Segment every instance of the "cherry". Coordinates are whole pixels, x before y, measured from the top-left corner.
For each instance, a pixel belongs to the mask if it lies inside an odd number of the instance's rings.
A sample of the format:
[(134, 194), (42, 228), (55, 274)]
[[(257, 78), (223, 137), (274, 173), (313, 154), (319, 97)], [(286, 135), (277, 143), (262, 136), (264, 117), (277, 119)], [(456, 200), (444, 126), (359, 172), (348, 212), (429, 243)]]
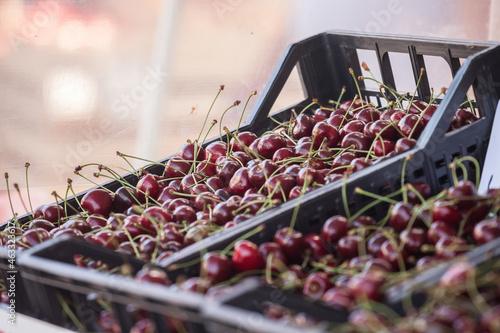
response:
[(85, 194), (81, 200), (80, 204), (81, 204), (82, 209), (86, 210), (90, 214), (99, 214), (107, 216), (111, 210), (112, 206), (113, 198), (111, 194), (107, 191), (102, 189), (93, 189)]
[(169, 212), (173, 212), (177, 207), (184, 206), (189, 206), (192, 204), (190, 200), (185, 198), (181, 198), (178, 198), (164, 202), (164, 203), (162, 206), (162, 207), (167, 209)]
[[(37, 219), (30, 222), (28, 229), (37, 229), (39, 228), (47, 230), (45, 231), (50, 231), (55, 228), (54, 224), (53, 223), (43, 219)], [(20, 234), (22, 234), (22, 232), (24, 231), (20, 230)], [(4, 231), (7, 232), (8, 230)], [(6, 244), (1, 243), (4, 245)]]
[(328, 253), (327, 249), (325, 244), (321, 238), (318, 234), (311, 233), (311, 234), (306, 235), (303, 239), (304, 246), (305, 250), (310, 252), (311, 256), (316, 259), (319, 259)]
[(180, 188), (182, 192), (188, 194), (192, 194), (192, 191), (193, 187), (201, 183), (204, 179), (204, 177), (198, 174), (188, 174), (181, 179)]
[(240, 203), (240, 207), (246, 212), (248, 211), (251, 214), (257, 214), (267, 200), (267, 198), (265, 195), (257, 193), (253, 193), (255, 194), (249, 194), (244, 196)]
[(293, 177), (288, 174), (283, 173), (281, 174), (277, 174), (267, 179), (264, 185), (267, 194), (270, 195), (274, 199), (280, 199), (284, 200), (288, 199), (291, 189), (296, 185), (296, 181)]
[(237, 152), (233, 152), (229, 157), (237, 161), (240, 165), (244, 166), (253, 159), (246, 152), (240, 151), (235, 151)]
[(295, 157), (295, 153), (293, 149), (288, 147), (284, 147), (286, 148), (281, 148), (276, 151), (273, 155), (272, 160), (273, 162), (278, 163), (283, 162), (281, 163), (286, 163)]
[(322, 297), (322, 301), (327, 305), (337, 310), (347, 312), (353, 311), (356, 305), (352, 292), (346, 287), (333, 287), (326, 291)]
[(213, 217), (214, 223), (221, 226), (225, 224), (233, 219), (235, 215), (235, 211), (240, 207), (237, 203), (229, 201), (225, 201), (227, 202), (222, 202), (217, 204), (214, 208), (212, 213)]
[(304, 238), (301, 232), (296, 230), (285, 227), (277, 230), (274, 236), (274, 242), (278, 244), (282, 249), (284, 253), (289, 260), (293, 262), (300, 259), (304, 246)]
[(449, 236), (447, 235), (442, 237), (436, 242), (435, 247), (436, 255), (441, 258), (451, 259), (464, 252), (465, 252), (464, 246), (466, 245), (466, 241), (464, 239), (454, 236)]
[(146, 218), (141, 220), (143, 221), (142, 226), (154, 232), (156, 231), (155, 225), (159, 223), (163, 224), (169, 222), (173, 221), (173, 215), (166, 209), (162, 207), (156, 206), (152, 206), (144, 210), (142, 214)]
[(466, 283), (468, 278), (469, 274), (476, 274), (476, 268), (470, 263), (466, 261), (461, 261), (454, 264), (447, 268), (447, 269), (441, 277), (439, 283), (440, 286), (445, 287), (454, 287), (462, 285)]
[(358, 120), (360, 120), (366, 123), (378, 121), (380, 117), (380, 113), (376, 108), (372, 107), (368, 107), (359, 111), (354, 115), (353, 119)]
[(300, 114), (296, 119), (293, 124), (292, 130), (292, 134), (293, 138), (298, 139), (299, 139), (306, 136), (310, 136), (314, 126), (316, 125), (316, 122), (312, 116), (305, 114)]
[(217, 141), (209, 144), (205, 149), (205, 160), (206, 160), (212, 163), (216, 163), (217, 159), (223, 156), (226, 156), (228, 149), (227, 145), (225, 142), (221, 141)]
[(339, 133), (342, 139), (347, 135), (353, 133), (363, 133), (365, 125), (366, 125), (363, 121), (359, 120), (352, 120), (342, 127), (342, 128)]
[(498, 217), (493, 219), (479, 221), (474, 227), (473, 232), (473, 238), (475, 243), (479, 245), (485, 244), (490, 242), (495, 239), (500, 237), (500, 221)]
[(102, 230), (95, 234), (94, 236), (94, 240), (103, 246), (112, 249), (117, 249), (120, 245), (120, 243), (114, 232), (108, 229), (109, 230)]
[(358, 110), (364, 107), (370, 105), (365, 101), (364, 100), (357, 98), (359, 99), (351, 100), (347, 100), (341, 103), (339, 107), (342, 109), (349, 110), (347, 111), (354, 110)]
[(242, 167), (236, 171), (229, 182), (228, 188), (231, 193), (242, 196), (243, 195), (244, 195), (246, 191), (252, 187), (251, 180), (250, 182), (249, 175), (249, 169), (245, 167)]
[(316, 300), (320, 300), (326, 292), (328, 290), (333, 287), (327, 274), (323, 272), (315, 272), (308, 275), (304, 283), (303, 289), (302, 291), (304, 295), (312, 299)]
[(134, 238), (142, 234), (146, 234), (150, 232), (142, 227), (143, 220), (145, 217), (137, 215), (128, 215), (124, 220), (122, 229), (126, 230), (129, 235), (133, 238)]
[(386, 260), (379, 258), (371, 258), (366, 261), (364, 268), (363, 266), (363, 272), (368, 273), (368, 272), (389, 273), (393, 272), (394, 270), (393, 266)]
[(454, 128), (459, 128), (471, 123), (479, 119), (477, 116), (468, 110), (461, 108), (456, 111), (455, 115), (454, 120), (456, 124), (455, 124)]
[(399, 238), (402, 244), (404, 244), (404, 249), (410, 253), (417, 254), (421, 252), (421, 246), (427, 243), (427, 234), (426, 230), (419, 228), (412, 228), (410, 229), (404, 230), (400, 233)]
[(468, 209), (475, 205), (478, 200), (474, 198), (476, 195), (476, 189), (474, 183), (470, 181), (461, 180), (455, 185), (448, 188), (447, 193), (449, 200), (456, 200), (456, 206), (460, 209)]
[(398, 245), (392, 240), (387, 239), (381, 246), (378, 257), (385, 260), (390, 263), (395, 270), (400, 270), (401, 267), (405, 267), (406, 262), (408, 257), (408, 253), (403, 249), (400, 250)]
[(366, 160), (365, 158), (359, 157), (361, 158), (356, 158), (351, 161), (350, 164), (352, 167), (352, 171), (355, 172), (359, 171), (373, 164), (374, 163), (370, 160)]
[(378, 232), (371, 236), (367, 244), (367, 252), (377, 258), (380, 252), (380, 249), (382, 245), (387, 239), (387, 238), (382, 232)]
[(333, 114), (325, 121), (329, 124), (333, 126), (338, 129), (342, 128), (345, 125), (349, 122), (349, 120), (345, 115), (337, 114)]
[(297, 144), (294, 148), (294, 154), (299, 157), (307, 157), (313, 151), (314, 151), (313, 143), (310, 141), (305, 142), (297, 143)]
[(327, 147), (331, 148), (335, 147), (338, 143), (340, 139), (340, 135), (337, 129), (333, 126), (325, 122), (318, 122), (314, 127), (311, 134), (314, 143), (316, 147)]
[(424, 125), (419, 116), (413, 114), (409, 114), (405, 116), (398, 122), (398, 127), (402, 134), (406, 137), (410, 137), (417, 139), (420, 135), (424, 128)]
[(378, 157), (385, 156), (394, 151), (395, 149), (396, 144), (392, 141), (387, 139), (378, 139), (373, 142), (373, 150), (374, 154)]
[(135, 279), (140, 282), (144, 282), (158, 284), (167, 286), (171, 285), (171, 282), (166, 273), (166, 272), (161, 269), (157, 268), (143, 268), (136, 274)]
[(267, 159), (253, 166), (249, 169), (248, 176), (250, 183), (255, 187), (259, 188), (264, 185), (267, 179), (273, 175), (278, 170), (279, 166), (274, 162)]
[[(421, 197), (425, 200), (431, 197), (431, 189), (429, 184), (425, 182), (415, 182), (411, 184), (413, 188), (407, 191), (407, 196), (408, 202), (415, 205), (416, 204), (421, 204), (422, 202), (420, 198)], [(420, 197), (416, 194), (419, 193)]]
[(327, 118), (331, 116), (333, 112), (334, 111), (328, 108), (330, 107), (326, 108), (322, 106), (314, 110), (314, 114), (317, 115)]
[(29, 247), (31, 247), (43, 242), (51, 238), (51, 237), (50, 233), (46, 230), (42, 228), (38, 228), (36, 229), (30, 229), (23, 233), (19, 240), (23, 244)]
[(111, 213), (108, 219), (107, 220), (107, 225), (111, 230), (115, 230), (122, 227), (124, 219), (127, 217), (125, 214), (117, 213)]
[(148, 174), (141, 178), (136, 186), (136, 196), (141, 202), (145, 202), (147, 197), (155, 198), (159, 195), (161, 190), (155, 175), (151, 174)]
[(342, 148), (351, 148), (358, 151), (365, 151), (369, 150), (371, 143), (370, 139), (363, 134), (364, 133), (356, 132), (346, 134), (342, 140), (341, 145)]
[(82, 234), (85, 234), (91, 232), (92, 230), (91, 226), (88, 223), (84, 218), (80, 218), (76, 217), (75, 218), (71, 218), (63, 224), (62, 224), (60, 228), (63, 229), (71, 228), (79, 230)]
[(271, 260), (271, 269), (276, 272), (279, 272), (283, 270), (283, 267), (286, 267), (287, 262), (287, 258), (282, 249), (277, 243), (273, 242), (266, 242), (259, 245), (259, 251), (262, 257), (265, 261), (267, 266), (268, 260)]
[(258, 138), (256, 134), (252, 132), (248, 131), (244, 131), (242, 132), (238, 132), (235, 137), (231, 138), (229, 147), (233, 152), (238, 151), (244, 151)]
[(435, 221), (437, 222), (433, 222), (428, 230), (428, 239), (430, 243), (435, 244), (442, 238), (446, 236), (452, 236), (456, 234), (456, 230), (451, 226), (442, 221)]
[(53, 229), (51, 232), (53, 238), (55, 238), (65, 236), (80, 238), (83, 238), (83, 234), (80, 230), (73, 228), (66, 228), (64, 229)]
[(265, 264), (264, 260), (262, 257), (256, 244), (250, 241), (246, 240), (239, 240), (234, 246), (234, 252), (232, 258), (232, 263), (234, 268), (239, 272), (257, 270), (264, 268)]
[(274, 133), (263, 135), (260, 139), (257, 146), (258, 152), (260, 155), (267, 159), (271, 159), (276, 151), (281, 148), (286, 147), (286, 142), (283, 137), (279, 135)]
[(236, 172), (237, 170), (241, 168), (241, 164), (239, 163), (235, 160), (231, 158), (222, 157), (217, 160), (216, 175), (221, 179), (222, 183), (226, 186), (228, 185), (231, 179)]
[(180, 148), (177, 153), (177, 155), (180, 159), (192, 162), (197, 161), (201, 161), (204, 159), (205, 155), (205, 151), (203, 147), (201, 147), (199, 143), (195, 141), (196, 142), (190, 142), (183, 144)]
[(364, 301), (368, 300), (377, 301), (381, 300), (383, 296), (381, 289), (382, 286), (385, 281), (379, 274), (357, 274), (352, 276), (347, 283), (347, 287), (354, 297), (360, 301)]
[[(167, 161), (165, 165), (164, 176), (168, 178), (169, 179), (179, 179), (183, 177), (190, 172), (191, 165), (192, 164), (178, 157), (174, 157)], [(171, 182), (169, 185), (171, 185), (172, 186)]]
[(217, 177), (211, 177), (207, 179), (206, 179), (205, 183), (209, 188), (212, 192), (214, 192), (225, 187), (221, 179)]
[(399, 232), (405, 230), (408, 226), (412, 218), (413, 214), (413, 205), (409, 203), (403, 202), (397, 202), (391, 210), (388, 223), (393, 229)]
[(432, 215), (433, 221), (441, 221), (453, 227), (457, 227), (461, 220), (461, 215), (459, 210), (457, 206), (451, 205), (449, 201), (441, 199), (437, 199), (433, 207)]
[(187, 205), (183, 205), (178, 207), (173, 211), (173, 220), (180, 223), (185, 222), (189, 224), (197, 219), (196, 212), (193, 207)]
[(198, 174), (204, 176), (204, 178), (212, 177), (216, 174), (215, 169), (215, 164), (212, 163), (206, 160), (197, 163), (195, 170), (197, 175)]
[(338, 240), (338, 245), (337, 250), (340, 257), (347, 259), (353, 258), (358, 256), (359, 253), (359, 249), (362, 245), (364, 248), (364, 240), (362, 236), (358, 235), (347, 235)]
[(375, 136), (379, 135), (381, 138), (389, 140), (394, 140), (398, 137), (398, 133), (396, 129), (392, 124), (390, 121), (381, 119), (373, 122), (370, 127), (370, 132)]
[(401, 138), (396, 141), (395, 150), (394, 148), (395, 153), (400, 153), (411, 149), (415, 146), (416, 142), (416, 140), (412, 138)]
[(66, 217), (66, 214), (64, 209), (61, 205), (55, 204), (50, 204), (52, 205), (47, 205), (42, 208), (41, 212), (37, 214), (35, 212), (34, 218), (42, 217), (44, 219), (50, 222), (54, 223), (58, 222), (65, 217)]
[(107, 219), (102, 215), (98, 214), (93, 214), (95, 215), (91, 215), (88, 217), (86, 219), (87, 224), (93, 229), (91, 230), (99, 230), (102, 228), (106, 227), (107, 223)]
[(395, 113), (401, 114), (405, 114), (407, 113), (403, 110), (396, 108), (392, 108), (384, 111), (380, 114), (380, 120), (384, 120), (392, 122), (391, 120), (391, 116)]
[(195, 207), (198, 212), (202, 211), (203, 212), (208, 212), (212, 210), (217, 204), (223, 201), (219, 196), (214, 193), (210, 192), (202, 192), (197, 195), (197, 196), (195, 200)]

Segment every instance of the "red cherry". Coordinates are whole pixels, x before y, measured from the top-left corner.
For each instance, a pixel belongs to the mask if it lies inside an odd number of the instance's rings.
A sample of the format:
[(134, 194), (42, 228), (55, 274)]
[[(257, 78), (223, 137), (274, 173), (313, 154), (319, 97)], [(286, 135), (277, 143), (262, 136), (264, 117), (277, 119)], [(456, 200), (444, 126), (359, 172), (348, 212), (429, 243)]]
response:
[(227, 202), (222, 202), (217, 204), (214, 208), (212, 213), (213, 217), (214, 223), (221, 226), (225, 224), (233, 219), (235, 215), (235, 211), (240, 207), (237, 203), (229, 201), (225, 201)]
[(485, 244), (490, 242), (495, 239), (500, 237), (500, 218), (493, 218), (495, 219), (483, 220), (481, 221), (474, 226), (473, 233), (473, 238), (475, 243), (479, 245)]
[(428, 239), (431, 244), (435, 244), (436, 243), (442, 238), (446, 236), (452, 236), (456, 234), (456, 230), (451, 226), (441, 221), (435, 221), (437, 222), (433, 222), (428, 230)]
[(316, 147), (327, 147), (331, 148), (335, 147), (338, 143), (340, 139), (340, 135), (337, 129), (333, 126), (325, 122), (318, 122), (314, 127), (311, 134), (314, 143)]
[(353, 258), (358, 256), (358, 251), (361, 246), (364, 242), (364, 238), (359, 235), (348, 235), (341, 238), (338, 242), (338, 246), (337, 250), (340, 257), (347, 259)]
[(437, 257), (449, 259), (454, 258), (458, 255), (466, 251), (466, 243), (464, 239), (454, 236), (444, 236), (438, 240), (435, 245), (435, 249)]
[(418, 228), (413, 228), (404, 230), (400, 233), (399, 237), (402, 244), (404, 244), (404, 249), (410, 253), (416, 254), (421, 252), (422, 245), (426, 244), (427, 240), (427, 233), (424, 229)]
[[(55, 227), (53, 223), (43, 219), (37, 219), (30, 222), (28, 229), (36, 229), (40, 228), (50, 232), (51, 230), (55, 228)], [(2, 242), (2, 245), (6, 245), (7, 244)], [(13, 233), (9, 233), (9, 235), (12, 234), (14, 234), (14, 231)], [(22, 234), (22, 230), (21, 229), (20, 234)], [(4, 229), (4, 233), (6, 232)]]
[(316, 122), (312, 116), (305, 114), (300, 114), (296, 119), (293, 124), (292, 131), (292, 135), (294, 139), (299, 139), (306, 136), (310, 136), (314, 126), (315, 126)]
[(351, 148), (357, 151), (368, 151), (370, 147), (371, 143), (370, 139), (360, 132), (354, 132), (352, 133), (346, 134), (342, 140), (341, 147), (344, 148)]
[(360, 301), (364, 301), (368, 300), (377, 301), (381, 300), (383, 293), (381, 288), (385, 281), (380, 274), (358, 274), (351, 277), (348, 282), (347, 286), (350, 291), (354, 296), (354, 297)]
[(352, 120), (345, 124), (342, 128), (339, 133), (341, 137), (342, 141), (346, 135), (353, 133), (363, 133), (365, 125), (366, 125), (363, 121), (359, 120)]
[(440, 199), (435, 201), (432, 214), (433, 221), (441, 221), (453, 227), (457, 227), (461, 221), (461, 217), (460, 212), (457, 206), (456, 206), (450, 201)]
[(416, 140), (412, 138), (401, 138), (396, 141), (395, 150), (394, 148), (395, 153), (399, 153), (398, 154), (408, 150), (412, 149), (416, 143)]
[[(410, 185), (414, 188), (407, 191), (407, 198), (409, 203), (416, 204), (421, 204), (422, 202), (421, 197), (425, 200), (431, 197), (431, 189), (429, 184), (424, 182), (415, 182)], [(416, 194), (418, 193), (419, 195)]]
[[(172, 158), (168, 161), (167, 162), (165, 166), (164, 176), (169, 179), (179, 179), (183, 177), (187, 174), (189, 173), (191, 167), (191, 163), (188, 162), (179, 158), (180, 157), (176, 157)], [(171, 182), (169, 185), (171, 185), (172, 186)]]
[(54, 204), (49, 205), (43, 206), (43, 209), (41, 210), (41, 214), (39, 213), (34, 216), (34, 218), (41, 217), (46, 220), (50, 222), (54, 223), (58, 222), (65, 217), (66, 217), (66, 214), (64, 208), (60, 205)]
[(165, 271), (162, 270), (158, 268), (143, 268), (136, 274), (135, 279), (140, 282), (144, 282), (158, 284), (167, 286), (171, 285), (171, 282), (168, 277)]
[(325, 244), (321, 238), (318, 234), (311, 233), (311, 234), (306, 235), (303, 239), (303, 241), (304, 247), (306, 251), (310, 251), (311, 256), (316, 259), (319, 259), (328, 253), (327, 249)]
[(209, 144), (205, 149), (205, 160), (206, 160), (212, 163), (216, 163), (217, 159), (221, 157), (222, 156), (226, 156), (228, 149), (227, 145), (225, 142), (221, 141), (217, 141)]
[(372, 107), (368, 107), (359, 111), (354, 115), (353, 119), (358, 120), (360, 120), (366, 123), (378, 121), (380, 117), (380, 113), (376, 108)]
[(216, 253), (206, 253), (203, 257), (200, 267), (200, 276), (207, 279), (215, 284), (228, 280), (231, 276), (232, 272), (232, 260), (225, 255)]
[(277, 134), (271, 133), (265, 135), (261, 137), (258, 143), (258, 153), (262, 156), (267, 159), (272, 159), (273, 155), (278, 149), (286, 147), (286, 142), (284, 138)]
[(279, 272), (283, 270), (283, 267), (286, 267), (287, 261), (286, 255), (284, 253), (281, 248), (277, 243), (273, 242), (266, 242), (259, 245), (259, 251), (265, 261), (267, 266), (270, 260), (271, 265), (270, 269), (275, 272)]
[(315, 272), (308, 275), (304, 283), (303, 289), (302, 291), (304, 295), (312, 299), (316, 300), (320, 300), (326, 292), (328, 290), (333, 287), (327, 274), (323, 272)]
[(246, 240), (239, 240), (234, 246), (234, 251), (232, 259), (232, 263), (236, 270), (240, 272), (247, 271), (258, 270), (264, 268), (265, 263), (262, 257), (256, 244), (250, 241)]
[(413, 212), (413, 205), (409, 203), (403, 202), (399, 202), (395, 204), (390, 213), (389, 220), (388, 224), (394, 229), (399, 232), (400, 232), (406, 229), (412, 220)]
[(25, 232), (24, 233), (20, 238), (20, 242), (25, 245), (29, 247), (31, 247), (43, 242), (51, 238), (51, 237), (50, 233), (46, 230), (42, 228), (38, 228), (36, 229), (31, 229)]
[(348, 288), (344, 287), (333, 287), (326, 291), (322, 297), (322, 301), (327, 305), (331, 307), (340, 311), (347, 311), (349, 312), (355, 309), (356, 304), (354, 299), (354, 295), (352, 293)]
[(455, 185), (450, 187), (447, 191), (448, 198), (451, 200), (455, 200), (456, 206), (460, 209), (468, 209), (475, 205), (477, 201), (475, 198), (476, 194), (476, 188), (473, 182), (469, 181), (461, 180)]
[(230, 148), (231, 148), (233, 152), (236, 151), (244, 151), (258, 138), (256, 134), (252, 132), (248, 131), (244, 131), (242, 132), (238, 132), (235, 137), (231, 138), (230, 144)]
[(234, 174), (229, 182), (229, 191), (234, 194), (239, 195), (241, 196), (245, 194), (246, 191), (252, 187), (252, 185), (249, 178), (249, 169), (245, 167), (238, 169)]
[(385, 156), (394, 151), (395, 149), (396, 144), (392, 141), (387, 139), (376, 139), (373, 143), (373, 150), (374, 154), (378, 157)]
[(201, 161), (204, 159), (205, 155), (205, 151), (203, 147), (197, 142), (196, 141), (194, 142), (190, 142), (183, 144), (180, 148), (177, 153), (177, 155), (180, 159), (192, 162), (197, 161)]
[(405, 116), (398, 122), (398, 127), (401, 132), (404, 136), (413, 138), (418, 139), (418, 138), (423, 130), (424, 129), (424, 125), (419, 116), (413, 114), (409, 114)]
[(288, 199), (291, 189), (296, 185), (296, 181), (293, 177), (288, 174), (282, 173), (284, 174), (277, 174), (268, 178), (264, 185), (267, 194), (272, 196), (273, 199), (279, 199), (284, 200)]
[(408, 256), (407, 252), (403, 249), (399, 250), (399, 245), (392, 240), (387, 240), (381, 245), (378, 257), (385, 260), (391, 264), (395, 270), (399, 270), (405, 266)]
[(136, 186), (136, 197), (142, 202), (146, 202), (146, 197), (155, 198), (159, 195), (161, 190), (155, 175), (151, 174), (148, 174), (141, 178)]
[(280, 229), (275, 233), (274, 238), (274, 242), (278, 244), (282, 249), (286, 256), (290, 261), (294, 261), (299, 260), (303, 250), (304, 246), (304, 238), (301, 232), (296, 230), (286, 227)]
[(112, 206), (113, 198), (109, 192), (105, 190), (101, 189), (93, 189), (85, 194), (81, 200), (81, 207), (85, 210), (90, 214), (99, 214), (107, 216), (111, 210)]

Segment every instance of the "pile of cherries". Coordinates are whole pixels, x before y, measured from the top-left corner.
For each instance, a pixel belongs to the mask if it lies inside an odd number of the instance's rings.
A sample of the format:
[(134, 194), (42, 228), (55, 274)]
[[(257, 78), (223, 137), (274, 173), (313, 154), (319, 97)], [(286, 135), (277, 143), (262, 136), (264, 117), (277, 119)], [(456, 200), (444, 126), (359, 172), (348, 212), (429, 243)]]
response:
[[(321, 302), (338, 311), (350, 312), (349, 323), (361, 325), (377, 314), (364, 310), (369, 302), (384, 302), (386, 288), (436, 264), (454, 259), (463, 253), (500, 237), (500, 219), (497, 214), (500, 207), (500, 191), (495, 189), (482, 196), (478, 195), (472, 181), (462, 181), (432, 197), (427, 183), (413, 183), (405, 187), (404, 199), (391, 205), (387, 217), (378, 222), (368, 215), (357, 214), (349, 218), (338, 215), (328, 218), (317, 233), (303, 234), (298, 230), (286, 227), (277, 230), (269, 241), (258, 244), (246, 239), (237, 240), (232, 249), (206, 253), (201, 259), (198, 276), (182, 279), (176, 283), (176, 288), (202, 293), (211, 297), (225, 291), (223, 285), (236, 282), (249, 275), (261, 275), (262, 281), (276, 287), (299, 292), (309, 299)], [(158, 268), (145, 268), (136, 275), (138, 281), (154, 283), (170, 286), (172, 282), (164, 271)], [(290, 321), (290, 310), (276, 305), (265, 312), (275, 319), (285, 318)], [(300, 318), (293, 322), (304, 322)]]

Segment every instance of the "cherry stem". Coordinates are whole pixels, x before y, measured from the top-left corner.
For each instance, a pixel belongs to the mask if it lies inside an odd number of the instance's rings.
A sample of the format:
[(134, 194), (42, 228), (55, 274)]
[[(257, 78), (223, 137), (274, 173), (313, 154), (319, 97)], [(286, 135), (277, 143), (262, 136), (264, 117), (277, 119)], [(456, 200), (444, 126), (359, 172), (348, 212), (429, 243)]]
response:
[(486, 313), (490, 308), (487, 302), (483, 296), (478, 290), (476, 280), (476, 275), (477, 273), (475, 269), (467, 270), (466, 277), (466, 287), (469, 297), (474, 305), (479, 311), (479, 313)]
[(314, 105), (319, 105), (320, 107), (320, 104), (319, 104), (317, 99), (315, 98), (313, 98), (312, 102), (309, 104), (304, 108), (303, 109), (299, 114), (299, 115), (303, 114), (303, 113)]
[(345, 212), (345, 214), (348, 220), (351, 218), (351, 215), (348, 202), (346, 191), (347, 181), (348, 176), (344, 174), (343, 179), (341, 190), (342, 199)]
[(419, 77), (415, 88), (414, 92), (410, 101), (410, 106), (414, 104), (413, 103), (415, 97), (420, 83), (422, 78), (425, 71), (425, 69), (423, 68), (421, 68)]
[(211, 124), (204, 138), (203, 137), (202, 145), (204, 144), (210, 132), (217, 123), (217, 120), (214, 119)]
[(246, 239), (260, 232), (266, 228), (262, 225), (259, 225), (254, 229), (244, 234), (236, 239), (223, 249), (220, 253), (222, 255), (226, 255), (234, 246), (238, 241)]
[(376, 199), (380, 202), (386, 202), (391, 204), (395, 204), (399, 201), (373, 193), (364, 190), (359, 187), (356, 187), (355, 189), (355, 193), (358, 194), (359, 194)]
[(19, 186), (17, 183), (14, 183), (13, 185), (15, 189), (18, 194), (20, 201), (23, 207), (27, 214), (29, 214), (29, 212), (25, 203), (21, 194)]
[(335, 108), (339, 108), (340, 103), (344, 94), (345, 94), (346, 90), (346, 86), (342, 86), (342, 88), (339, 96), (336, 102)]
[(4, 175), (6, 183), (6, 187), (9, 201), (11, 210), (13, 215), (13, 220), (14, 218), (16, 222), (18, 221), (17, 214), (18, 213), (15, 213), (11, 197), (9, 185), (9, 180), (8, 182), (9, 176), (7, 172), (5, 172)]
[(469, 105), (472, 113), (478, 118), (480, 118), (480, 116), (477, 111), (476, 108), (474, 108), (472, 100), (470, 98), (468, 93), (466, 94), (467, 100), (468, 101), (466, 101)]
[(358, 81), (356, 77), (352, 68), (349, 68), (349, 72), (351, 75), (355, 83), (358, 93), (360, 100), (362, 100), (362, 96), (361, 91), (359, 86)]
[[(360, 209), (353, 215), (351, 217), (348, 222), (351, 222), (360, 216), (365, 212), (371, 208), (379, 204), (384, 201), (386, 201), (375, 197), (377, 195), (367, 195), (369, 196), (376, 199)], [(401, 189), (380, 198), (382, 198), (387, 199), (391, 197), (399, 195), (402, 191), (402, 189)], [(360, 194), (365, 195), (361, 189), (356, 187), (355, 192)], [(360, 191), (360, 192), (357, 192), (357, 189), (361, 190)], [(366, 193), (370, 193), (371, 192), (366, 192)]]
[(219, 89), (207, 113), (203, 124), (198, 137), (197, 140), (199, 140), (203, 131), (207, 121), (210, 113), (214, 105), (220, 94), (224, 88), (224, 85), (220, 85)]
[(223, 112), (220, 118), (219, 127), (220, 142), (221, 140), (222, 142), (222, 121), (226, 113), (232, 108), (240, 104), (241, 102), (238, 100), (237, 100)]
[(26, 184), (26, 188), (28, 199), (29, 204), (31, 211), (31, 215), (33, 215), (33, 211), (31, 199), (29, 190), (28, 175), (28, 169), (30, 165), (30, 163), (26, 162), (25, 165), (26, 173), (25, 171)]
[(245, 104), (242, 112), (241, 113), (239, 121), (237, 127), (236, 132), (238, 132), (240, 128), (242, 120), (243, 120), (243, 116), (250, 100), (251, 98), (257, 94), (256, 90), (255, 92), (254, 90), (249, 96)]
[(57, 292), (56, 296), (64, 312), (78, 329), (78, 331), (85, 331), (85, 326), (79, 321), (77, 317), (71, 309), (64, 298), (61, 293)]

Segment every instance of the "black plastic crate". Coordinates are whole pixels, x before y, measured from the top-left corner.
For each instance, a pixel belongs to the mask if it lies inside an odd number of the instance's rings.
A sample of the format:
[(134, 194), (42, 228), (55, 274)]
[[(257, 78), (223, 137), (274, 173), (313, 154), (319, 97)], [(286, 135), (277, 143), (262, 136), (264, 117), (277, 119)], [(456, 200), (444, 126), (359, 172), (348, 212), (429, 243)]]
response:
[[(104, 309), (99, 305), (99, 301), (110, 307), (122, 332), (129, 332), (135, 323), (127, 311), (127, 306), (131, 305), (146, 312), (159, 332), (170, 332), (165, 317), (177, 322), (187, 332), (205, 332), (199, 309), (204, 300), (202, 295), (157, 285), (136, 282), (133, 277), (144, 266), (144, 262), (131, 256), (108, 250), (82, 240), (70, 238), (60, 238), (48, 241), (27, 251), (20, 260), (24, 282), (34, 308), (38, 309), (37, 318), (60, 326), (87, 331), (99, 331), (98, 320), (99, 312)], [(111, 267), (115, 266), (126, 267), (126, 275), (112, 274), (76, 267), (74, 255), (81, 255), (106, 264)], [(67, 314), (71, 312), (81, 325), (77, 325)], [(65, 307), (63, 307), (62, 299), (64, 299)]]
[[(251, 130), (259, 134), (273, 128), (275, 124), (267, 115), (294, 67), (298, 66), (307, 96), (306, 100), (272, 115), (276, 119), (283, 121), (289, 120), (293, 109), (298, 109), (308, 104), (314, 98), (323, 101), (337, 97), (343, 85), (347, 86), (346, 97), (357, 93), (347, 68), (353, 68), (357, 74), (361, 74), (356, 50), (372, 50), (376, 52), (384, 82), (390, 86), (394, 85), (393, 70), (386, 52), (405, 52), (410, 55), (412, 71), (417, 76), (424, 64), (423, 55), (442, 56), (450, 66), (455, 78), (446, 95), (413, 149), (355, 173), (348, 178), (345, 187), (350, 210), (354, 212), (367, 204), (369, 199), (354, 194), (354, 188), (359, 187), (374, 193), (386, 194), (399, 188), (403, 163), (408, 157), (412, 157), (407, 166), (405, 178), (407, 182), (425, 181), (431, 184), (434, 192), (453, 184), (451, 174), (447, 166), (455, 157), (469, 155), (483, 163), (494, 114), (500, 95), (500, 46), (485, 49), (492, 44), (485, 42), (478, 43), (399, 36), (372, 35), (342, 32), (330, 32), (315, 36), (290, 46), (283, 56), (245, 126), (240, 130)], [(223, 249), (237, 238), (261, 225), (265, 226), (264, 230), (249, 238), (257, 243), (270, 240), (276, 230), (289, 225), (296, 207), (299, 206), (295, 228), (304, 233), (316, 232), (328, 216), (345, 213), (342, 198), (342, 182), (338, 181), (315, 190), (301, 198), (288, 201), (245, 222), (184, 249), (168, 258), (162, 263), (166, 267), (174, 263), (184, 263), (199, 258), (201, 250), (210, 251)], [(30, 280), (29, 289), (35, 281), (40, 291), (32, 294), (50, 298), (53, 293), (52, 287), (67, 279), (68, 271), (77, 279), (81, 270), (74, 267), (69, 268), (67, 263), (58, 263), (56, 253), (50, 253), (39, 262), (38, 249), (31, 249), (32, 255), (20, 258), (24, 276)], [(446, 134), (455, 111), (463, 101), (470, 86), (474, 88), (476, 103), (482, 118), (466, 127)], [(96, 272), (85, 272), (86, 280), (79, 280), (88, 292), (110, 287), (105, 278), (96, 278)], [(198, 267), (194, 265), (183, 269), (169, 272), (172, 279), (181, 274), (189, 276), (197, 274)], [(419, 87), (417, 97), (428, 101), (428, 79), (424, 76), (424, 84)], [(377, 219), (385, 215), (386, 207), (379, 205), (370, 214)], [(377, 94), (362, 87), (365, 96), (370, 96), (380, 103)], [(103, 185), (112, 190), (119, 187), (118, 182), (110, 182)], [(155, 166), (147, 170), (153, 173), (161, 173), (161, 167)], [(124, 177), (133, 184), (137, 181), (133, 174)], [(153, 297), (155, 292), (144, 286), (142, 290)], [(183, 297), (168, 293), (181, 303)], [(459, 70), (460, 59), (472, 56), (462, 64)], [(95, 255), (103, 255), (107, 250), (103, 249)], [(34, 301), (43, 304), (43, 297), (38, 300), (34, 297)], [(66, 286), (69, 291), (76, 280)], [(37, 281), (36, 276), (48, 277)], [(45, 249), (51, 244), (43, 244)]]

